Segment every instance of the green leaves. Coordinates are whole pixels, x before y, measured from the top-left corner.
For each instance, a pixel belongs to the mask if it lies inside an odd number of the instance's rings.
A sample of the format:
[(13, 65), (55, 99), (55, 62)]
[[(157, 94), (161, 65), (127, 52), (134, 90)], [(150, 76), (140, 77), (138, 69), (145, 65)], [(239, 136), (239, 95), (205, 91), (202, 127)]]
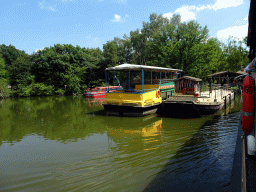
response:
[(107, 43), (103, 45), (104, 52), (103, 54), (105, 58), (105, 59), (109, 60), (111, 64), (110, 66), (115, 66), (118, 60), (117, 44), (115, 42), (111, 41), (112, 42), (107, 42)]

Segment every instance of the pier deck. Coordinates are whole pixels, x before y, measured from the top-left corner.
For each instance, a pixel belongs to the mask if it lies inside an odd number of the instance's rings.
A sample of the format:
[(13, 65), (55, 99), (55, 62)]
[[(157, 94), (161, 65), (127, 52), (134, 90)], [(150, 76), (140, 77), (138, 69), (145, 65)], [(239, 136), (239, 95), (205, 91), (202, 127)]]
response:
[(201, 92), (200, 97), (196, 97), (193, 95), (184, 95), (180, 93), (175, 93), (175, 95), (170, 97), (166, 100), (164, 100), (158, 111), (158, 114), (162, 116), (182, 117), (186, 118), (193, 117), (199, 117), (207, 115), (213, 114), (218, 111), (224, 106), (231, 102), (232, 99), (234, 99), (234, 93), (230, 90), (224, 90), (218, 89), (220, 90), (213, 90), (210, 94), (209, 91)]
[[(217, 102), (218, 103), (224, 103), (225, 101), (225, 96), (226, 98), (226, 102), (230, 101), (230, 100), (234, 99), (234, 94), (232, 91), (228, 90), (218, 89), (220, 90), (213, 90), (210, 94), (209, 91), (201, 92), (200, 97), (194, 97), (194, 95), (190, 95), (176, 94), (175, 95), (168, 98), (165, 102), (191, 102), (203, 104), (212, 104)], [(216, 102), (215, 100), (216, 98)]]

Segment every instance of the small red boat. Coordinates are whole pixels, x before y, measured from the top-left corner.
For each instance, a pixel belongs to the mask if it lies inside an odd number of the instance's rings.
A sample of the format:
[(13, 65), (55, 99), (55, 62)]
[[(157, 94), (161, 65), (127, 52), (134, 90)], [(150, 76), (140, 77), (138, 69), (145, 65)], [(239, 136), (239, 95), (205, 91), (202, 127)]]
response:
[(84, 96), (88, 98), (104, 98), (106, 97), (106, 93), (107, 91), (111, 92), (116, 91), (122, 89), (122, 86), (110, 86), (106, 87), (103, 87), (89, 88), (85, 91)]

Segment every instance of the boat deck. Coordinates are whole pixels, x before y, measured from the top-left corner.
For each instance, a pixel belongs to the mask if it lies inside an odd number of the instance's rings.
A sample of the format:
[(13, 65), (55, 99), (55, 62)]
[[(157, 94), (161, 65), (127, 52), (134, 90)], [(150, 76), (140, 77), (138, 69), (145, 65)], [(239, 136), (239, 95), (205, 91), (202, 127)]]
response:
[(197, 97), (193, 95), (184, 95), (180, 93), (175, 93), (175, 95), (170, 97), (166, 100), (164, 100), (157, 113), (161, 116), (184, 117), (182, 118), (200, 117), (213, 114), (220, 110), (223, 106), (226, 106), (229, 102), (230, 104), (233, 98), (234, 100), (234, 94), (232, 91), (228, 90), (215, 90), (211, 92), (213, 93), (209, 93), (209, 91), (205, 92), (201, 92), (200, 97)]
[(173, 96), (169, 97), (165, 102), (191, 102), (199, 104), (208, 104), (210, 105), (216, 103), (224, 103), (226, 97), (226, 102), (230, 101), (231, 98), (231, 101), (234, 97), (234, 93), (233, 92), (229, 90), (220, 89), (218, 90), (213, 90), (210, 94), (209, 91), (201, 92), (200, 97), (194, 97), (194, 95), (189, 95), (177, 94), (177, 93)]

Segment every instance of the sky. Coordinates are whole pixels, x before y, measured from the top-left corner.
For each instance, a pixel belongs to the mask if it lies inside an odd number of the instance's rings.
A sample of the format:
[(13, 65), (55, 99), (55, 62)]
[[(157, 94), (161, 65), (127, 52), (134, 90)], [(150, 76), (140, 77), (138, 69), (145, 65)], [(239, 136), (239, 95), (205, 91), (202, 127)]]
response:
[(230, 35), (241, 39), (247, 35), (248, 31), (248, 16), (250, 4), (250, 0), (174, 0), (9, 0), (1, 2), (0, 11), (0, 44), (11, 45), (30, 54), (46, 47), (54, 46), (54, 44), (70, 44), (77, 46), (88, 48), (99, 48), (103, 50), (103, 44), (114, 39), (114, 37), (118, 37), (122, 38), (125, 34), (129, 36), (130, 32), (138, 29), (142, 29), (142, 21), (149, 22), (149, 17), (151, 13), (163, 14), (163, 16), (169, 18), (174, 14), (179, 13), (183, 22), (187, 22), (191, 20), (196, 20), (202, 27), (207, 26), (211, 37), (216, 37), (225, 43)]

